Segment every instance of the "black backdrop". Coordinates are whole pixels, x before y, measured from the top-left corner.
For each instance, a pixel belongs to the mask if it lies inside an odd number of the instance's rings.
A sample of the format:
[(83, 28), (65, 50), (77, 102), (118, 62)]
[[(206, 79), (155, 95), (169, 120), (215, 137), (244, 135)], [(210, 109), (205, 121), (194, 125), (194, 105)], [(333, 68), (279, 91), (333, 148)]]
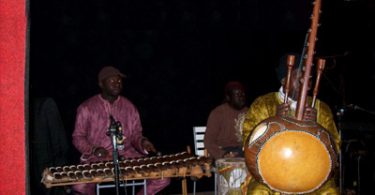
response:
[[(171, 1), (165, 0), (110, 1), (100, 0), (85, 1), (81, 0), (52, 1), (44, 0), (30, 0), (30, 72), (31, 96), (51, 96), (58, 102), (68, 136), (72, 134), (75, 117), (75, 110), (82, 101), (98, 92), (96, 74), (103, 65), (112, 65), (117, 67), (129, 77), (125, 81), (124, 93), (139, 109), (145, 133), (163, 153), (173, 153), (183, 151), (188, 144), (193, 148), (192, 126), (205, 125), (210, 110), (223, 100), (223, 85), (230, 80), (241, 80), (247, 87), (249, 104), (257, 96), (267, 92), (277, 90), (279, 86), (274, 69), (279, 63), (280, 56), (289, 51), (300, 52), (304, 44), (305, 35), (310, 24), (309, 18), (312, 7), (310, 1), (292, 0), (281, 1), (271, 0), (196, 1), (192, 0)], [(369, 110), (374, 109), (373, 96), (375, 75), (374, 70), (375, 57), (374, 46), (374, 5), (373, 1), (357, 0), (323, 0), (316, 55), (327, 57), (327, 68), (322, 81), (319, 97), (331, 105), (333, 110), (344, 105), (355, 104)], [(73, 157), (72, 161), (76, 161), (78, 154), (72, 149)], [(351, 121), (355, 119), (347, 116), (346, 120)], [(374, 119), (365, 114), (369, 121)]]

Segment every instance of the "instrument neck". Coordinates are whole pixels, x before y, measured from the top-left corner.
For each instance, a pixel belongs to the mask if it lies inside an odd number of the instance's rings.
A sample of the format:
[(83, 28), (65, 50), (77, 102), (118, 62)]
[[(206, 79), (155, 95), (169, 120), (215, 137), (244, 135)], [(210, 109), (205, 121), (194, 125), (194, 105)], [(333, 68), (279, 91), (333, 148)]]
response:
[(298, 121), (303, 119), (304, 111), (306, 105), (306, 101), (308, 94), (309, 86), (311, 71), (312, 63), (315, 50), (315, 45), (316, 41), (318, 24), (320, 12), (320, 8), (321, 2), (320, 0), (316, 0), (314, 6), (310, 31), (308, 42), (308, 48), (306, 62), (304, 68), (303, 82), (301, 86), (300, 94), (298, 98), (296, 117)]

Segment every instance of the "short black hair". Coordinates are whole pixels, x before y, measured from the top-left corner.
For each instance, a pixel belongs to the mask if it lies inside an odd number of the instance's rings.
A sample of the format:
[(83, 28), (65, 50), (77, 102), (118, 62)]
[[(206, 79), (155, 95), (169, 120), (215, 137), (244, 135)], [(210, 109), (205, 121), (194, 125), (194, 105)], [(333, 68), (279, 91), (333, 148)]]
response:
[(233, 89), (240, 89), (244, 91), (245, 91), (245, 88), (243, 84), (239, 81), (230, 81), (228, 82), (227, 82), (224, 88), (224, 91), (225, 95), (229, 95)]

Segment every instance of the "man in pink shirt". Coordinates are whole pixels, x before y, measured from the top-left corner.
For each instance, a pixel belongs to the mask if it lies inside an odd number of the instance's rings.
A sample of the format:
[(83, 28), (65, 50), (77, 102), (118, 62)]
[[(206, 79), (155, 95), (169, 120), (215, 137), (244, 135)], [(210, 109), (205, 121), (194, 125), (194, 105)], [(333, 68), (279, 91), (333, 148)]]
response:
[[(74, 132), (72, 136), (73, 140), (73, 144), (82, 155), (80, 161), (83, 163), (88, 163), (112, 159), (113, 146), (111, 141), (111, 137), (106, 135), (111, 122), (111, 117), (122, 125), (123, 132), (123, 147), (119, 147), (118, 153), (121, 158), (136, 158), (145, 156), (149, 152), (156, 152), (154, 145), (146, 138), (142, 134), (142, 127), (139, 114), (137, 108), (126, 98), (120, 95), (122, 91), (123, 85), (122, 79), (126, 76), (117, 69), (110, 66), (103, 67), (98, 75), (98, 80), (101, 93), (94, 96), (86, 100), (78, 107)], [(170, 179), (147, 180), (147, 194), (151, 195), (155, 194), (170, 184)], [(73, 190), (78, 194), (95, 195), (95, 184), (80, 184), (73, 186)], [(144, 194), (143, 188), (137, 194)]]

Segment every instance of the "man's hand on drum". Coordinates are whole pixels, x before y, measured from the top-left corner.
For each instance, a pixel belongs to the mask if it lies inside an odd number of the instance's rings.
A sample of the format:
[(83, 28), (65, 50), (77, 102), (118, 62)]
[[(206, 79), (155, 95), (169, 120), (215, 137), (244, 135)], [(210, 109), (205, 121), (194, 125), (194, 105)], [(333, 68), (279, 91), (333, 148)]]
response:
[(288, 116), (288, 115), (290, 108), (289, 104), (285, 103), (283, 103), (277, 106), (277, 116), (284, 117)]
[(303, 116), (303, 120), (306, 121), (317, 121), (317, 110), (314, 108), (307, 106), (309, 107), (305, 107), (304, 115)]
[(224, 158), (232, 158), (240, 156), (239, 155), (239, 153), (237, 152), (228, 152), (224, 154), (223, 157)]
[(105, 148), (101, 147), (96, 147), (93, 149), (93, 153), (97, 158), (101, 158), (104, 159), (108, 157), (109, 155), (109, 153)]

